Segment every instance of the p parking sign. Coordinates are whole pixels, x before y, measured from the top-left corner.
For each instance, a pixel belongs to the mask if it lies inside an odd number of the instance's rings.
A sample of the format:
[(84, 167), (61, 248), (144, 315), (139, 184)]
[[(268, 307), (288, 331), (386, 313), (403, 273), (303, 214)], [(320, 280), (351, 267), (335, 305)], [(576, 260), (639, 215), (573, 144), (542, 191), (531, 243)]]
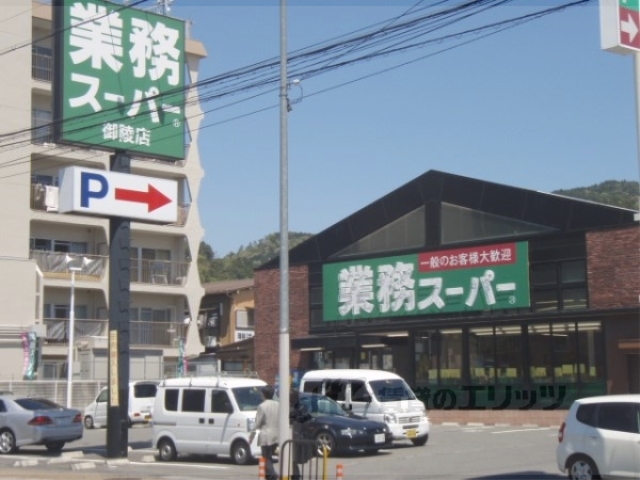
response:
[(101, 0), (54, 0), (55, 46), (54, 125), (57, 142), (84, 145), (99, 149), (128, 151), (142, 156), (180, 160), (184, 158), (185, 150), (184, 108), (185, 30), (184, 21)]

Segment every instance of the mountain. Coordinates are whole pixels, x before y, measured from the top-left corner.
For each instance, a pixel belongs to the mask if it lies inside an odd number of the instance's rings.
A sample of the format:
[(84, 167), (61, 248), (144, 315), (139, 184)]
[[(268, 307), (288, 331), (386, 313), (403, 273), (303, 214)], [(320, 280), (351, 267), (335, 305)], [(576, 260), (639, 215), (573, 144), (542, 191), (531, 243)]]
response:
[(636, 181), (621, 181), (610, 180), (587, 187), (557, 190), (552, 193), (570, 197), (593, 201), (599, 203), (638, 210), (640, 190), (640, 184)]
[[(215, 253), (207, 243), (201, 242), (198, 258), (198, 266), (202, 283), (206, 283), (224, 280), (252, 278), (254, 268), (279, 255), (280, 251), (280, 233), (272, 233), (257, 241), (251, 242), (247, 246), (243, 246), (235, 253), (230, 253), (221, 258), (216, 258)], [(289, 232), (289, 246), (291, 249), (308, 238), (313, 234), (295, 232)]]
[[(272, 233), (261, 239), (241, 247), (237, 252), (228, 254), (221, 258), (217, 258), (212, 247), (205, 242), (201, 242), (198, 258), (198, 266), (202, 283), (225, 280), (251, 278), (253, 277), (253, 269), (279, 255), (280, 237), (279, 233)], [(604, 182), (587, 187), (557, 190), (552, 193), (569, 197), (577, 198), (620, 207), (638, 210), (640, 191), (640, 182), (623, 180), (621, 181), (609, 180)], [(308, 233), (289, 232), (289, 244), (291, 249), (313, 235)]]

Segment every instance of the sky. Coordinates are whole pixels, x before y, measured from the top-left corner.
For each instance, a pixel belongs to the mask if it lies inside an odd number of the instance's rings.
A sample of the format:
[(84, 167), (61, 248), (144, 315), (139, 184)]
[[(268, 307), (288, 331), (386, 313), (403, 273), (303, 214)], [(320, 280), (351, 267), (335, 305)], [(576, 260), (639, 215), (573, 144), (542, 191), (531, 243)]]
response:
[[(506, 29), (439, 40), (404, 54), (390, 54), (314, 76), (290, 76), (289, 98), (292, 109), (287, 117), (288, 151), (288, 231), (316, 234), (431, 169), (543, 192), (593, 185), (608, 180), (639, 180), (633, 56), (601, 50), (598, 3), (594, 1)], [(218, 258), (280, 230), (281, 158), (278, 83), (265, 90), (257, 90), (204, 102), (205, 115), (198, 145), (205, 174), (197, 202), (206, 238)], [(174, 0), (170, 14), (191, 21), (192, 37), (203, 43), (209, 55), (200, 63), (200, 79), (212, 77), (265, 60), (280, 58), (280, 10), (278, 1), (211, 1)], [(421, 2), (360, 0), (314, 2), (298, 0), (287, 3), (287, 50), (291, 52), (362, 30), (394, 25), (422, 7), (421, 13), (435, 12), (435, 0)], [(567, 2), (515, 0), (493, 8), (466, 23), (439, 30), (425, 38), (434, 38)]]

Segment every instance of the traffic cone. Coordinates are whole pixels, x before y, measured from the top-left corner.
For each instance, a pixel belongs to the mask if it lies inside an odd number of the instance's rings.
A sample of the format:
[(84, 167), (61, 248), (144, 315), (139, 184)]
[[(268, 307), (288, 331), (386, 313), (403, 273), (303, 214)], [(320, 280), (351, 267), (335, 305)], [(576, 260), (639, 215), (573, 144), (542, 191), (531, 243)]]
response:
[(336, 480), (343, 480), (343, 465), (341, 464), (337, 464), (336, 467)]
[(259, 460), (259, 474), (258, 479), (261, 480), (266, 480), (266, 461), (264, 457), (260, 457)]

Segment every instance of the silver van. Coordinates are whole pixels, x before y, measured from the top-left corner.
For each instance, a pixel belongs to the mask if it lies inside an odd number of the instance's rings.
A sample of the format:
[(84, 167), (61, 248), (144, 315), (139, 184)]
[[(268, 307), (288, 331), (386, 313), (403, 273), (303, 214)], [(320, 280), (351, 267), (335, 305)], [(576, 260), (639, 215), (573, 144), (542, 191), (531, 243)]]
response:
[(228, 455), (238, 466), (247, 464), (260, 456), (260, 449), (257, 445), (257, 437), (250, 442), (250, 433), (254, 428), (257, 409), (262, 400), (261, 391), (267, 382), (252, 378), (219, 376), (215, 377), (177, 378), (164, 380), (159, 384), (153, 409), (153, 446), (158, 448), (159, 458), (164, 461), (173, 461), (181, 454), (197, 454)]
[(330, 370), (315, 370), (306, 372), (301, 379), (300, 391), (325, 395), (335, 400), (347, 410), (372, 420), (386, 423), (393, 435), (393, 440), (409, 440), (416, 446), (425, 445), (428, 441), (430, 426), (424, 403), (416, 398), (415, 394), (403, 379), (395, 373), (380, 370), (360, 369), (334, 369)]
[[(152, 409), (155, 399), (158, 381), (135, 381), (129, 382), (128, 388), (129, 392), (128, 405), (128, 422), (130, 427), (139, 423), (147, 423), (151, 421), (152, 417)], [(108, 388), (104, 387), (99, 393), (93, 401), (84, 408), (83, 417), (84, 425), (87, 429), (105, 427), (107, 423), (108, 399)]]

